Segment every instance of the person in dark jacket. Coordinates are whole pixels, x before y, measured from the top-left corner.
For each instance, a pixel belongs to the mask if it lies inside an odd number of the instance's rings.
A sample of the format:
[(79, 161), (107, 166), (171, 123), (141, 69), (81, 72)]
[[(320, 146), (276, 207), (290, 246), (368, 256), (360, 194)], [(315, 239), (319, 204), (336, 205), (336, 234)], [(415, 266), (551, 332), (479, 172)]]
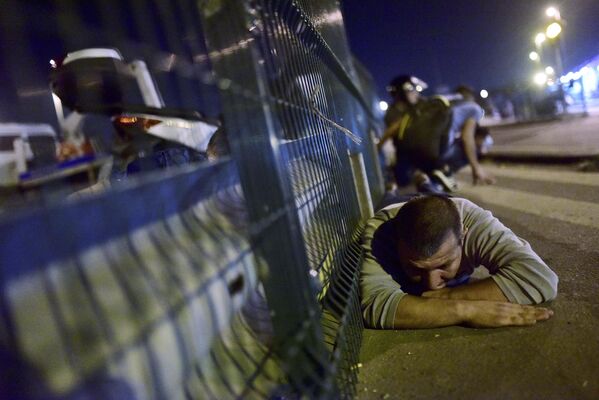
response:
[(456, 189), (455, 181), (451, 175), (466, 164), (471, 165), (473, 184), (491, 184), (496, 183), (494, 177), (483, 169), (478, 160), (475, 138), (475, 126), (484, 114), (482, 108), (475, 103), (464, 99), (451, 103), (451, 121), (446, 136), (446, 142), (441, 144), (437, 160), (432, 169), (430, 163), (423, 164), (416, 155), (403, 152), (397, 137), (404, 115), (420, 103), (428, 100), (421, 96), (421, 92), (428, 87), (425, 82), (412, 75), (400, 75), (392, 80), (387, 88), (394, 101), (386, 113), (385, 118), (386, 129), (378, 144), (379, 150), (387, 140), (394, 139), (397, 155), (396, 163), (394, 168), (395, 178), (399, 186), (405, 186), (411, 182), (415, 184), (419, 191), (426, 192), (439, 192), (439, 187), (435, 182), (441, 185), (444, 190), (451, 191)]

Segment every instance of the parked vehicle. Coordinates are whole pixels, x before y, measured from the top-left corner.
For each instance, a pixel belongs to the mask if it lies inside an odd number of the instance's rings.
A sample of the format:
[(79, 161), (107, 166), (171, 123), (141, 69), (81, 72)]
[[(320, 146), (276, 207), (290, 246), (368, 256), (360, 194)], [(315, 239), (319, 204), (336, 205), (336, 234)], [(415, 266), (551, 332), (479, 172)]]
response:
[[(91, 48), (69, 53), (61, 64), (56, 66), (51, 73), (51, 85), (53, 92), (61, 104), (71, 110), (69, 117), (59, 116), (58, 120), (77, 120), (77, 116), (100, 115), (109, 117), (115, 130), (110, 146), (107, 150), (113, 157), (111, 178), (120, 180), (134, 173), (185, 164), (205, 160), (207, 147), (210, 139), (219, 127), (219, 123), (208, 119), (195, 110), (183, 110), (166, 107), (158, 88), (144, 61), (136, 60), (127, 63), (117, 49), (99, 48)], [(67, 129), (67, 124), (63, 124), (63, 131), (68, 136), (74, 136), (79, 130), (77, 123)]]
[(51, 165), (56, 164), (57, 160), (57, 148), (58, 144), (56, 132), (49, 124), (30, 124), (8, 123), (0, 123), (0, 186), (7, 186), (16, 185), (19, 181), (19, 176), (29, 170), (36, 169)]

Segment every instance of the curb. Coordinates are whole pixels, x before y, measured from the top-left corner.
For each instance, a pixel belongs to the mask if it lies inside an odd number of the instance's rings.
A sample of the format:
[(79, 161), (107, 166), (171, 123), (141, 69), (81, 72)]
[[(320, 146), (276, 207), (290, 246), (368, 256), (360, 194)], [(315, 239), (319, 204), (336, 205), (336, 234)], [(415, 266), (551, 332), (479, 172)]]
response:
[(479, 158), (482, 160), (491, 160), (528, 163), (572, 163), (590, 160), (599, 160), (599, 153), (573, 154), (527, 154), (503, 153), (497, 152), (499, 153), (487, 154)]

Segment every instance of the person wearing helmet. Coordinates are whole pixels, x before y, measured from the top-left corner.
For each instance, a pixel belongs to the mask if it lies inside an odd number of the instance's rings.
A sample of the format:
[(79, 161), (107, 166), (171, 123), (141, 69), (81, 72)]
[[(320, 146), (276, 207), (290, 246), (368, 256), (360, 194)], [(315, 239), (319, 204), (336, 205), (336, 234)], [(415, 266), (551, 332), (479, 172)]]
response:
[(393, 79), (387, 87), (387, 90), (392, 97), (394, 101), (387, 111), (384, 118), (385, 124), (388, 126), (399, 119), (407, 110), (411, 106), (416, 105), (421, 99), (421, 93), (429, 87), (423, 80), (411, 75), (400, 75)]
[[(474, 135), (476, 123), (483, 117), (483, 110), (474, 102), (465, 100), (449, 103), (446, 99), (439, 97), (427, 99), (420, 94), (429, 86), (422, 80), (412, 75), (400, 75), (393, 79), (387, 88), (394, 101), (385, 115), (385, 121), (386, 129), (378, 144), (379, 150), (387, 140), (392, 139), (396, 148), (397, 158), (394, 170), (395, 178), (399, 186), (405, 186), (411, 182), (415, 184), (418, 190), (422, 192), (429, 192), (452, 191), (456, 189), (456, 185), (450, 174), (467, 164), (471, 166), (474, 184), (494, 184), (495, 178), (483, 169), (478, 160)], [(405, 118), (406, 114), (410, 114), (415, 117), (419, 116), (418, 108), (422, 108), (424, 102), (440, 101), (449, 104), (447, 108), (447, 131), (442, 136), (441, 143), (436, 144), (438, 149), (431, 163), (430, 158), (425, 162), (414, 152), (403, 149), (400, 139), (406, 126), (413, 122)], [(433, 130), (439, 128), (431, 126), (429, 131), (417, 133), (431, 136), (419, 139), (421, 143), (428, 141), (439, 141), (440, 139), (432, 134)]]

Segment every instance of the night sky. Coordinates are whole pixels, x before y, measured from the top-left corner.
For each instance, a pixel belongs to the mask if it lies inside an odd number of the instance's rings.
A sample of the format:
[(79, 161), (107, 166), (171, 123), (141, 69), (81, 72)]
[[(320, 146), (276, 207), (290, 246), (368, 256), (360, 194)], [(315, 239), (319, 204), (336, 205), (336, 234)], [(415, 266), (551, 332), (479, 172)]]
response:
[(549, 5), (557, 6), (567, 24), (563, 32), (563, 52), (565, 73), (599, 53), (599, 0), (568, 0), (551, 2), (546, 0), (380, 0), (373, 1), (357, 0), (340, 0), (351, 49), (372, 74), (376, 81), (381, 96), (386, 99), (385, 86), (395, 76), (402, 73), (411, 73), (427, 81), (431, 87), (446, 85), (451, 88), (463, 82), (477, 89), (486, 88), (493, 89), (520, 82), (530, 82), (534, 73), (534, 66), (527, 56), (534, 49), (534, 35), (541, 30), (548, 20), (544, 12)]

